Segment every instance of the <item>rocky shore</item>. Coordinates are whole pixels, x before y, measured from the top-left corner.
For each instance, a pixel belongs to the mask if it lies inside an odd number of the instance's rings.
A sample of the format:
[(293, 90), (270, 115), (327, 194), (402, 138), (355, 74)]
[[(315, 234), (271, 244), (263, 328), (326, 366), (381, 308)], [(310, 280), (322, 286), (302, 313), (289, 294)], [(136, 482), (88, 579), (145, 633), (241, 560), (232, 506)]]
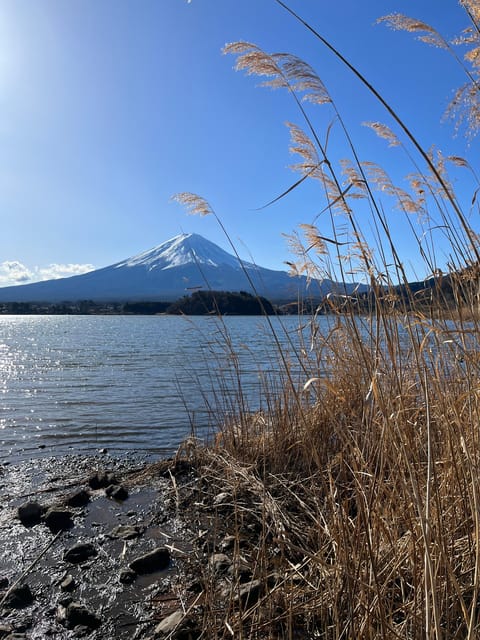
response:
[[(275, 572), (265, 573), (265, 567), (256, 568), (255, 543), (261, 524), (248, 506), (255, 496), (243, 494), (241, 472), (235, 483), (236, 499), (221, 472), (206, 479), (199, 471), (200, 465), (187, 456), (146, 464), (130, 459), (117, 459), (105, 454), (92, 457), (73, 456), (32, 460), (18, 465), (4, 464), (0, 468), (0, 638), (9, 640), (54, 638), (59, 640), (84, 637), (107, 640), (164, 638), (190, 640), (197, 638), (232, 637), (232, 625), (239, 621), (244, 625), (251, 613), (260, 611), (258, 604), (268, 590), (270, 603), (279, 579)], [(278, 637), (259, 632), (245, 637), (265, 638)]]
[(194, 473), (186, 464), (181, 471), (173, 461), (152, 465), (140, 465), (130, 459), (112, 459), (107, 454), (89, 458), (76, 456), (34, 460), (17, 465), (0, 466), (0, 638), (71, 638), (84, 636), (107, 639), (163, 637), (176, 629), (185, 629), (183, 610), (180, 605), (191, 603), (195, 578), (186, 570), (196, 534), (179, 514), (177, 491), (195, 481)]

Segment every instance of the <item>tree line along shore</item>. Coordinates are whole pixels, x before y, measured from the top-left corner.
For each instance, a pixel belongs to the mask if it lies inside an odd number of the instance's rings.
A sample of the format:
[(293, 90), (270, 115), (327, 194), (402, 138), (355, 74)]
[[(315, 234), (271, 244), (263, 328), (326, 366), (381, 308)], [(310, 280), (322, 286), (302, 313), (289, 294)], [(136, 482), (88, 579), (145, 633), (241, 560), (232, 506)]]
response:
[(285, 315), (311, 314), (322, 315), (333, 313), (350, 313), (369, 314), (380, 306), (383, 312), (407, 312), (418, 311), (423, 313), (456, 311), (478, 294), (476, 280), (473, 286), (467, 286), (464, 281), (461, 288), (455, 281), (460, 274), (451, 274), (444, 276), (398, 286), (373, 289), (352, 295), (344, 295), (332, 292), (322, 296), (312, 294), (309, 298), (289, 300), (272, 300), (243, 291), (238, 292), (205, 290), (196, 291), (182, 297), (175, 301), (155, 300), (121, 301), (104, 301), (86, 300), (51, 302), (34, 301), (28, 302), (8, 302), (0, 303), (0, 315), (156, 315), (160, 314), (175, 315)]

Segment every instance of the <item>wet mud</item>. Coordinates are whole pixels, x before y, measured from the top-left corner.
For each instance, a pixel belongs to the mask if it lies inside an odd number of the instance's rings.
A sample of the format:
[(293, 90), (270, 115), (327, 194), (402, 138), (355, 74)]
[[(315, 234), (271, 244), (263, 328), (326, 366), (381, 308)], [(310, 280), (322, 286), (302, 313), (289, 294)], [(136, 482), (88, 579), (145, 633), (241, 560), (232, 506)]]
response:
[(128, 639), (154, 638), (155, 626), (177, 607), (192, 580), (185, 572), (185, 560), (189, 555), (193, 533), (184, 519), (178, 516), (175, 492), (177, 484), (166, 474), (146, 469), (148, 465), (129, 458), (121, 459), (99, 454), (93, 457), (72, 456), (31, 460), (17, 465), (3, 464), (0, 468), (0, 638), (64, 639), (77, 637)]

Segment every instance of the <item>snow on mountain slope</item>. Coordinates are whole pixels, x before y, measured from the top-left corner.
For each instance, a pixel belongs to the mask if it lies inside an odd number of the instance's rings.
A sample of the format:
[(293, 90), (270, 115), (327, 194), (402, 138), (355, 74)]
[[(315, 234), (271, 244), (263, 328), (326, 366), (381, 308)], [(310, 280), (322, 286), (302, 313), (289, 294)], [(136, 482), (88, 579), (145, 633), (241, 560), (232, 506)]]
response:
[[(148, 270), (159, 269), (164, 270), (187, 265), (196, 264), (201, 266), (206, 265), (214, 267), (228, 266), (237, 270), (241, 269), (240, 261), (210, 241), (197, 234), (181, 234), (153, 248), (114, 265), (116, 268), (145, 266)], [(255, 266), (245, 262), (244, 267), (253, 267)]]
[(356, 287), (352, 284), (334, 283), (327, 280), (310, 282), (304, 276), (292, 278), (286, 272), (266, 269), (248, 262), (242, 262), (210, 241), (197, 234), (181, 234), (149, 250), (117, 263), (85, 274), (53, 280), (0, 288), (0, 302), (49, 302), (83, 300), (105, 301), (158, 300), (175, 300), (198, 288), (229, 291), (246, 291), (262, 295), (273, 300), (295, 300), (306, 295), (322, 296), (333, 290), (340, 293), (349, 293)]

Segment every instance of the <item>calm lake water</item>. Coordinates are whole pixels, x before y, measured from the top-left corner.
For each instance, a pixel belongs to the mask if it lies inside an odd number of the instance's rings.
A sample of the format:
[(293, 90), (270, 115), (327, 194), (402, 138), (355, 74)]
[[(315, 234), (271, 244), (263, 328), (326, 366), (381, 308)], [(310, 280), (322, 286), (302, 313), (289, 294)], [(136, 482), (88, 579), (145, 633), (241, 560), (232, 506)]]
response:
[[(274, 383), (280, 370), (274, 339), (264, 317), (226, 317), (223, 322), (211, 317), (185, 318), (170, 316), (0, 316), (0, 460), (74, 452), (91, 452), (104, 447), (112, 452), (131, 451), (165, 454), (174, 451), (181, 441), (190, 435), (192, 424), (200, 437), (212, 433), (218, 420), (218, 397), (223, 411), (228, 412), (234, 408), (238, 372), (249, 408), (254, 410), (262, 406), (262, 391), (265, 378)], [(272, 320), (284, 345), (292, 341), (296, 348), (300, 347), (298, 316)], [(299, 373), (298, 384), (305, 382), (305, 376)]]

